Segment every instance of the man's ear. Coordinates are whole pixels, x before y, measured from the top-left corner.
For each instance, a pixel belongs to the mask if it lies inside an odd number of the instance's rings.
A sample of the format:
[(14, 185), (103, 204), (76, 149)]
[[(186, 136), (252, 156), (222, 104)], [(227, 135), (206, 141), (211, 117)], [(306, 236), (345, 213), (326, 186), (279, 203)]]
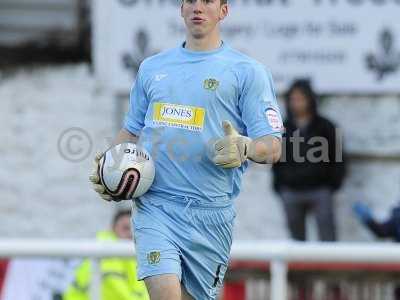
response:
[(222, 5), (220, 11), (220, 15), (219, 20), (221, 21), (228, 15), (229, 11), (228, 4), (227, 5), (226, 3)]

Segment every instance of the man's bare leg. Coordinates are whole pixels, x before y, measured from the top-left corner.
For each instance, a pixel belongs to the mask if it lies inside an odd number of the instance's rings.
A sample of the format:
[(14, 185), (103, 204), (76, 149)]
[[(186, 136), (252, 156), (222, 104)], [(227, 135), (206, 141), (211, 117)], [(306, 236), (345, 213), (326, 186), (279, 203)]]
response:
[(144, 279), (151, 300), (194, 300), (186, 291), (179, 281), (177, 275), (173, 274), (165, 274), (163, 275), (158, 275), (149, 277)]

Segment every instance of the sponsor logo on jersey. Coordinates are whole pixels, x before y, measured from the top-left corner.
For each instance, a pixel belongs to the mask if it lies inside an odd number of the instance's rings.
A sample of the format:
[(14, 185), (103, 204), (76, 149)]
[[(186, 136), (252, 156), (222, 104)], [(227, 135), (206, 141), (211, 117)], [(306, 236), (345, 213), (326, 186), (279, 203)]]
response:
[(158, 103), (154, 103), (153, 112), (153, 122), (158, 125), (179, 128), (195, 131), (202, 131), (204, 125), (205, 109), (201, 107), (197, 107), (191, 106), (156, 102)]
[(217, 79), (210, 78), (205, 80), (204, 81), (203, 87), (205, 88), (205, 89), (214, 91), (218, 88), (219, 84), (219, 81), (215, 80)]
[(154, 265), (159, 263), (160, 262), (160, 258), (161, 256), (160, 251), (152, 251), (148, 253), (147, 256), (148, 263)]

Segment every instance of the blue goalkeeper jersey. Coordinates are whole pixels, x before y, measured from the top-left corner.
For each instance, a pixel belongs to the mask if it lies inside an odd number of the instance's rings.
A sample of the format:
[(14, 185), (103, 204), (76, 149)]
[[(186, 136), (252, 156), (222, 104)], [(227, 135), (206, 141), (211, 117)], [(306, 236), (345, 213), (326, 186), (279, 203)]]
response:
[(129, 111), (126, 116), (124, 128), (135, 135), (140, 136), (139, 143), (149, 151), (155, 163), (156, 176), (153, 184), (145, 197), (155, 196), (191, 197), (205, 204), (234, 198), (240, 192), (241, 178), (248, 164), (246, 161), (240, 168), (224, 169), (215, 165), (212, 160), (212, 146), (216, 139), (223, 137), (222, 120), (229, 120), (239, 133), (253, 139), (268, 135), (281, 137), (282, 123), (270, 72), (265, 69), (263, 65), (223, 43), (217, 50), (200, 52), (188, 50), (182, 45), (148, 58), (142, 62), (134, 85), (131, 91)]

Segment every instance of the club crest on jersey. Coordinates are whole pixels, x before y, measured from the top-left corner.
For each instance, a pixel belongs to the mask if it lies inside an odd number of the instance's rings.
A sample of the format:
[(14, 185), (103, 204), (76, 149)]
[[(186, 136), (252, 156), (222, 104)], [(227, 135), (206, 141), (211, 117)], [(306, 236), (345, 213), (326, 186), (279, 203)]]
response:
[(204, 81), (203, 87), (207, 90), (211, 90), (214, 91), (218, 88), (219, 84), (219, 81), (215, 80), (217, 79), (210, 78), (205, 80)]
[(160, 251), (152, 251), (148, 253), (147, 256), (148, 263), (154, 265), (159, 263), (160, 261)]

